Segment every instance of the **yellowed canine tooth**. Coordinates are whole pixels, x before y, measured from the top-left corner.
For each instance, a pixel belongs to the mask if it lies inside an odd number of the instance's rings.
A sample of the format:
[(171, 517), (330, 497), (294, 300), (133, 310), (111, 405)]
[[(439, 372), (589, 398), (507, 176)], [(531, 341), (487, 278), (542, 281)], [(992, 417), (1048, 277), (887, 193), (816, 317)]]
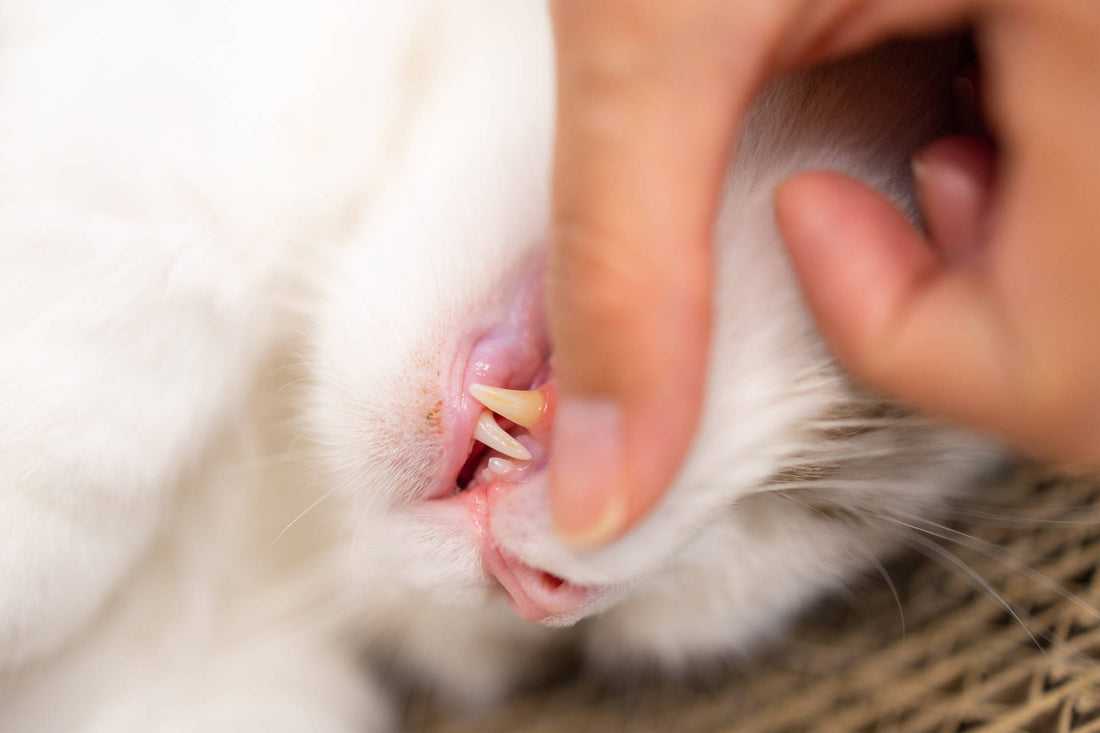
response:
[(533, 390), (514, 390), (475, 384), (469, 387), (470, 394), (488, 409), (517, 424), (527, 428), (533, 427), (541, 416), (545, 406), (545, 400), (542, 394)]
[(473, 435), (474, 439), (479, 441), (503, 454), (512, 458), (523, 460), (529, 460), (531, 456), (530, 452), (520, 443), (496, 423), (493, 413), (484, 409), (478, 418)]

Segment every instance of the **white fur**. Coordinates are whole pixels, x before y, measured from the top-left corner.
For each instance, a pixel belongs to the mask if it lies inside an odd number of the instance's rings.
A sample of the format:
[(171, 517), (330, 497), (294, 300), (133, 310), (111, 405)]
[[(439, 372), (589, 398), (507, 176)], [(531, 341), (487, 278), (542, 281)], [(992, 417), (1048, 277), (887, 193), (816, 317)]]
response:
[[(777, 493), (785, 471), (800, 464), (829, 468), (794, 488), (855, 513), (925, 512), (972, 480), (996, 453), (972, 438), (904, 418), (859, 424), (874, 429), (846, 439), (823, 438), (845, 406), (866, 401), (835, 369), (804, 311), (770, 218), (773, 183), (808, 165), (847, 169), (907, 202), (906, 160), (942, 114), (931, 92), (947, 67), (929, 49), (902, 51), (777, 86), (757, 106), (730, 179), (717, 237), (719, 294), (706, 416), (688, 463), (658, 511), (627, 537), (603, 550), (578, 556), (550, 533), (543, 478), (511, 493), (493, 518), (492, 535), (511, 554), (571, 581), (602, 586), (593, 603), (551, 629), (518, 620), (482, 570), (475, 544), (451, 509), (410, 500), (438, 471), (443, 442), (424, 422), (464, 340), (502, 319), (517, 275), (545, 245), (552, 92), (551, 48), (544, 8), (539, 3), (498, 0), (259, 2), (3, 1), (0, 8), (0, 609), (0, 731), (381, 730), (394, 724), (381, 691), (386, 671), (397, 667), (468, 705), (495, 699), (558, 648), (573, 645), (610, 670), (643, 658), (671, 670), (749, 648), (812, 598), (848, 578), (890, 545), (882, 525), (832, 521)], [(364, 656), (384, 662), (374, 674), (355, 662)]]

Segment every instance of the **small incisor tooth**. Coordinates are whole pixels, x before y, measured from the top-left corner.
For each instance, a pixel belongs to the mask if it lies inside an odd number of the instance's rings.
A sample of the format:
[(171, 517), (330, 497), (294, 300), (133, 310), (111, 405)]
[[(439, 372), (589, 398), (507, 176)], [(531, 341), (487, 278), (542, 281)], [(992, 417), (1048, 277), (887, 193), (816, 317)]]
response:
[(484, 409), (478, 418), (473, 435), (474, 439), (479, 441), (505, 455), (520, 460), (529, 460), (531, 456), (530, 452), (520, 443), (500, 427), (496, 422), (492, 412)]
[(545, 405), (545, 400), (542, 394), (533, 390), (514, 390), (477, 384), (472, 384), (469, 389), (470, 394), (488, 409), (517, 424), (529, 429), (534, 426), (542, 415)]
[(497, 456), (490, 457), (487, 465), (490, 472), (496, 475), (504, 475), (518, 468), (511, 460)]

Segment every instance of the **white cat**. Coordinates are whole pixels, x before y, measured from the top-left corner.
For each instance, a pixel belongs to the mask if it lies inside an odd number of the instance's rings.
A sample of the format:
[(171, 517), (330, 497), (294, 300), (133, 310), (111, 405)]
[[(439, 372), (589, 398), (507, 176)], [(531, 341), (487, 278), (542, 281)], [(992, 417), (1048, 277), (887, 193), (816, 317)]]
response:
[(728, 185), (717, 235), (719, 285), (707, 409), (689, 461), (656, 513), (622, 540), (593, 553), (573, 553), (553, 537), (546, 509), (547, 412), (529, 431), (501, 421), (532, 458), (508, 461), (471, 439), (483, 407), (468, 394), (471, 384), (538, 390), (553, 404), (554, 381), (541, 304), (552, 113), (552, 49), (542, 3), (510, 0), (275, 0), (2, 0), (0, 9), (0, 731), (368, 731), (398, 724), (385, 703), (385, 681), (395, 669), (467, 705), (489, 702), (549, 665), (556, 649), (574, 647), (596, 666), (651, 664), (672, 671), (750, 649), (821, 592), (838, 586), (892, 547), (892, 519), (933, 512), (995, 462), (998, 451), (978, 440), (913, 418), (854, 389), (832, 363), (803, 307), (771, 220), (773, 184), (806, 166), (847, 170), (909, 203), (908, 158), (945, 120), (950, 54), (943, 46), (908, 47), (784, 81), (767, 91), (751, 116)]

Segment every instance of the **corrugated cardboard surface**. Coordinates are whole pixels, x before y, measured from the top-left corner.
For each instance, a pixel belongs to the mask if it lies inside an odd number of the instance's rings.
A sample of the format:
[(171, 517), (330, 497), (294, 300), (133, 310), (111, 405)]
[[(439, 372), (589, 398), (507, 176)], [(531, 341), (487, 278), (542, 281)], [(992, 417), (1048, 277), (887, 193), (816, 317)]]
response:
[(881, 576), (808, 613), (780, 649), (688, 684), (652, 680), (614, 688), (582, 676), (523, 696), (477, 719), (448, 720), (423, 701), (409, 703), (407, 729), (427, 733), (679, 731), (687, 732), (788, 733), (807, 731), (884, 731), (908, 733), (1100, 731), (1100, 613), (1100, 481), (1095, 477), (1065, 478), (1031, 472), (958, 506), (958, 520), (947, 527), (914, 531), (909, 543), (923, 555), (887, 567), (893, 589)]

